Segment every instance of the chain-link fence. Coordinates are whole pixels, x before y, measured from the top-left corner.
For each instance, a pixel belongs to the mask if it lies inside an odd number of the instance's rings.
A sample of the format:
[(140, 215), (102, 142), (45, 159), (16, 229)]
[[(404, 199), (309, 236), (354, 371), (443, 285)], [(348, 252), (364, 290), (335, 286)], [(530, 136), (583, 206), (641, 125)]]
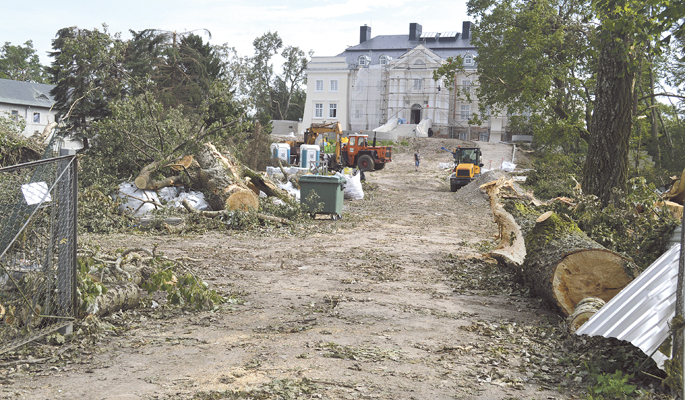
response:
[(4, 352), (68, 325), (75, 319), (77, 310), (76, 283), (77, 276), (76, 247), (77, 173), (76, 156), (70, 155), (0, 168), (0, 353)]

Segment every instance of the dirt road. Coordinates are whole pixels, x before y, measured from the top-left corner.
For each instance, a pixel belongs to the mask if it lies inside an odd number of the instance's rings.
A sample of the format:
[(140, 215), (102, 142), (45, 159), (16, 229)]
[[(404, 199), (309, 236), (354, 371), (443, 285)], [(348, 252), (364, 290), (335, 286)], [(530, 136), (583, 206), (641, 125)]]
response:
[[(213, 312), (186, 312), (151, 308), (119, 314), (110, 319), (115, 329), (95, 343), (79, 345), (68, 357), (47, 362), (0, 366), (0, 398), (45, 399), (246, 399), (251, 398), (398, 399), (567, 399), (554, 385), (542, 384), (529, 353), (513, 340), (514, 333), (537, 329), (554, 316), (540, 307), (537, 300), (515, 295), (494, 264), (482, 259), (481, 253), (492, 247), (497, 230), (486, 200), (478, 191), (467, 186), (455, 194), (449, 191), (447, 172), (438, 166), (452, 157), (439, 148), (453, 146), (460, 141), (421, 139), (393, 155), (394, 161), (383, 170), (367, 174), (369, 185), (364, 201), (346, 201), (343, 221), (317, 220), (312, 226), (244, 233), (226, 232), (184, 237), (128, 235), (85, 237), (80, 240), (111, 249), (158, 244), (166, 256), (199, 259), (194, 267), (211, 286), (224, 293), (237, 294), (245, 303), (227, 304)], [(486, 168), (511, 159), (511, 146), (482, 144)], [(423, 159), (418, 172), (413, 171), (413, 146), (420, 146)]]

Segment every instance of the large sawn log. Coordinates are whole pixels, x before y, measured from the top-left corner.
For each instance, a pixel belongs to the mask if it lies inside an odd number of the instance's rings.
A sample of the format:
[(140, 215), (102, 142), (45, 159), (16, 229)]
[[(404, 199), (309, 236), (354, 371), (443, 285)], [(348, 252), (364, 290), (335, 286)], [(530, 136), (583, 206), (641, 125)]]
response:
[(488, 192), (495, 220), (500, 229), (500, 244), (490, 255), (504, 265), (513, 269), (531, 291), (538, 296), (557, 306), (565, 316), (572, 314), (577, 304), (586, 297), (595, 297), (608, 301), (633, 279), (637, 267), (631, 260), (605, 248), (591, 239), (571, 220), (550, 212), (543, 213), (536, 208), (543, 203), (536, 200), (530, 195), (518, 193), (510, 180), (501, 180), (480, 186)]
[(242, 182), (239, 165), (220, 153), (211, 143), (205, 143), (196, 158), (201, 169), (198, 176), (199, 185), (207, 189), (209, 193), (208, 200), (211, 207), (215, 210), (231, 209), (232, 210), (241, 209), (247, 211), (250, 209), (258, 210), (259, 206), (259, 200), (255, 193)]
[(612, 298), (632, 280), (637, 269), (632, 260), (605, 248), (590, 238), (572, 221), (549, 211), (538, 218), (535, 225), (525, 238), (526, 250), (527, 254), (521, 270), (526, 284), (535, 294), (557, 305), (565, 316), (572, 314), (579, 302), (587, 297), (597, 297), (607, 302)]

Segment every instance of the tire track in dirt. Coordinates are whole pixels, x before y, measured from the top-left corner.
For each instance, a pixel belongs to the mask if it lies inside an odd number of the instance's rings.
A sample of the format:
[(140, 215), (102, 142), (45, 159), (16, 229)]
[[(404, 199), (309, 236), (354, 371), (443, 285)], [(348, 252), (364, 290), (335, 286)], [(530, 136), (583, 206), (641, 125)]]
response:
[[(458, 142), (423, 140), (413, 143), (421, 146), (423, 158), (419, 173), (414, 171), (411, 149), (395, 150), (393, 162), (383, 170), (367, 174), (371, 188), (363, 201), (345, 202), (344, 221), (316, 220), (312, 227), (295, 227), (292, 234), (218, 232), (184, 237), (119, 235), (88, 238), (107, 248), (159, 245), (159, 250), (172, 257), (185, 255), (205, 260), (194, 267), (211, 285), (225, 292), (239, 293), (245, 304), (228, 304), (216, 312), (146, 311), (124, 314), (130, 328), (97, 344), (99, 351), (59, 372), (17, 379), (13, 387), (27, 389), (22, 398), (185, 399), (210, 399), (210, 391), (235, 391), (235, 399), (250, 398), (268, 388), (276, 393), (307, 393), (306, 398), (354, 399), (445, 399), (562, 398), (556, 393), (521, 383), (517, 368), (519, 355), (513, 354), (494, 365), (490, 358), (489, 339), (464, 329), (478, 320), (535, 322), (542, 313), (532, 301), (511, 298), (507, 295), (456, 294), (441, 269), (452, 257), (480, 257), (479, 245), (491, 243), (497, 230), (484, 198), (460, 203), (449, 190), (446, 170), (441, 170), (437, 163), (450, 161), (450, 155), (438, 149)], [(499, 368), (518, 384), (490, 383), (482, 377), (492, 376), (492, 368)], [(501, 145), (501, 154), (510, 152), (509, 146)]]

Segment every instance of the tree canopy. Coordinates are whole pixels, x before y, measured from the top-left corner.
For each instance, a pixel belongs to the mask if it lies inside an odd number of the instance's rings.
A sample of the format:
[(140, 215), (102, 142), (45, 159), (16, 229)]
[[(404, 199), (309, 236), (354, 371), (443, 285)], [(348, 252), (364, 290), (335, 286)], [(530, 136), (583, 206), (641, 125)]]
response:
[(49, 83), (49, 76), (46, 71), (44, 66), (40, 64), (40, 60), (33, 46), (32, 40), (28, 40), (23, 45), (13, 45), (7, 41), (0, 49), (0, 78), (5, 79), (27, 81), (39, 83)]
[[(667, 48), (672, 39), (682, 37), (685, 8), (681, 5), (676, 6), (668, 0), (584, 0), (573, 2), (557, 0), (469, 0), (468, 11), (476, 20), (471, 43), (478, 47), (477, 65), (479, 86), (477, 92), (481, 113), (484, 117), (491, 108), (498, 109), (510, 117), (510, 128), (534, 132), (537, 144), (551, 148), (587, 152), (582, 185), (586, 192), (598, 196), (604, 204), (608, 201), (613, 188), (624, 190), (628, 179), (628, 152), (638, 105), (638, 86), (636, 80), (650, 80), (648, 71), (653, 70), (653, 58)], [(655, 112), (651, 119), (653, 126), (657, 118)]]

